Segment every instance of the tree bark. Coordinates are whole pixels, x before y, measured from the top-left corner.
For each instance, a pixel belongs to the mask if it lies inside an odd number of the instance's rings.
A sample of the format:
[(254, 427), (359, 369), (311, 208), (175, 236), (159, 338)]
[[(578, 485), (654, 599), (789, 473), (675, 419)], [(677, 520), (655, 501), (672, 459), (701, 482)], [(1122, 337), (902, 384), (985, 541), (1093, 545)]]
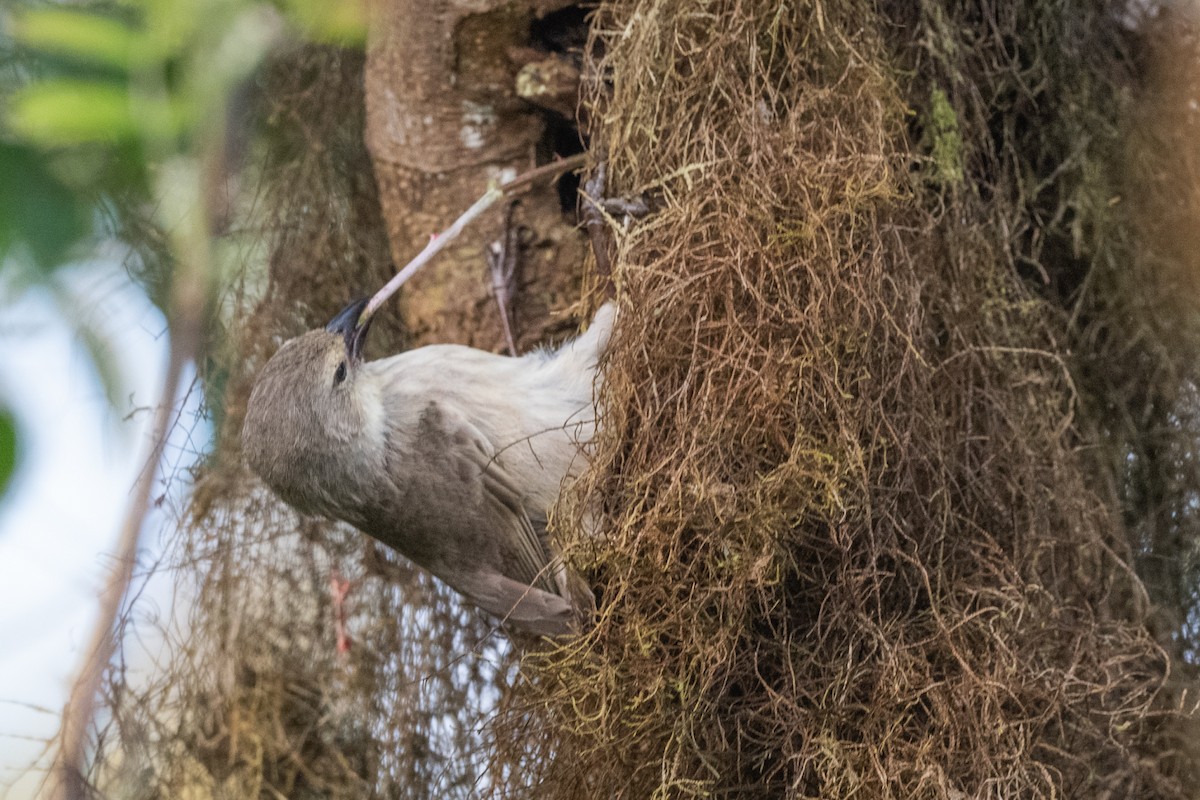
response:
[[(367, 145), (373, 161), (394, 262), (403, 265), (423, 247), (431, 234), (443, 228), (483, 192), (489, 181), (510, 177), (552, 157), (545, 145), (546, 124), (542, 112), (516, 95), (517, 54), (528, 49), (532, 21), (563, 2), (416, 2), (412, 0), (384, 0), (374, 9), (366, 69)], [(484, 249), (502, 233), (504, 210), (497, 207), (413, 282), (399, 302), (416, 342), (456, 341), (488, 349), (499, 349), (503, 338), (499, 314), (491, 300)], [(533, 231), (514, 310), (518, 347), (527, 347), (542, 337), (552, 313), (574, 301), (585, 247), (580, 233), (565, 220), (556, 191), (544, 187), (522, 199), (517, 219)]]

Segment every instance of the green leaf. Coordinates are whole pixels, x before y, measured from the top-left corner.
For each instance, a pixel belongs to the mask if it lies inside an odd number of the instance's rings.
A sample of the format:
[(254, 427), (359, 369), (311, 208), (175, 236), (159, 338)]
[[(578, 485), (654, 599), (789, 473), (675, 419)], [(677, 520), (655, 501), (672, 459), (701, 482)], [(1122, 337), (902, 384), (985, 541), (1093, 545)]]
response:
[(175, 106), (166, 100), (152, 100), (131, 95), (124, 85), (103, 80), (51, 79), (33, 84), (17, 92), (10, 103), (10, 119), (12, 128), (28, 140), (44, 146), (59, 146), (89, 143), (120, 143), (142, 138), (159, 140), (175, 136), (182, 130), (185, 119), (181, 106)]
[(125, 70), (141, 61), (138, 35), (127, 26), (112, 18), (65, 8), (40, 8), (28, 10), (16, 17), (13, 26), (14, 38), (28, 47)]
[(283, 6), (289, 19), (312, 38), (345, 46), (361, 46), (366, 40), (366, 3), (352, 1), (344, 2), (329, 2), (325, 0), (284, 0)]
[(18, 458), (17, 435), (17, 428), (15, 419), (11, 411), (6, 408), (0, 407), (0, 499), (4, 495), (8, 488), (16, 469)]
[(39, 268), (47, 270), (62, 264), (69, 250), (87, 231), (86, 216), (75, 194), (47, 169), (43, 156), (29, 147), (0, 142), (0, 259), (19, 243), (25, 246)]
[(132, 113), (129, 94), (123, 87), (113, 83), (83, 80), (53, 79), (31, 85), (16, 93), (10, 105), (10, 119), (13, 129), (28, 139), (44, 145), (70, 145), (88, 142), (116, 142), (132, 138), (138, 133), (138, 124)]

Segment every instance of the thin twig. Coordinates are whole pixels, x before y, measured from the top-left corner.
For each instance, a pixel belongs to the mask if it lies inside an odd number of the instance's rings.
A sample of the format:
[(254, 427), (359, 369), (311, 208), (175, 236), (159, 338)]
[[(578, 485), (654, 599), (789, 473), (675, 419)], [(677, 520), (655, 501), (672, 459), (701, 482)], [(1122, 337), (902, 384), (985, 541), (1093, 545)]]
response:
[(528, 171), (502, 184), (492, 186), (445, 231), (434, 236), (420, 253), (407, 264), (370, 299), (359, 318), (360, 325), (369, 320), (391, 296), (464, 230), (466, 226), (487, 210), (499, 199), (514, 194), (518, 190), (543, 178), (555, 176), (578, 168), (586, 164), (587, 154), (579, 154), (568, 158), (559, 160)]
[(509, 203), (505, 218), (503, 235), (489, 247), (487, 254), (488, 269), (507, 347), (511, 356), (516, 356), (517, 352), (510, 319), (512, 312), (511, 306), (515, 293), (516, 273), (521, 257), (522, 245), (517, 227), (514, 223), (514, 212), (519, 201), (514, 200)]
[(451, 225), (446, 231), (431, 238), (425, 248), (380, 289), (370, 300), (360, 316), (359, 325), (363, 324), (374, 315), (377, 311), (397, 290), (430, 261), (439, 252), (462, 232), (468, 224), (489, 208), (505, 194), (499, 186), (493, 186)]
[(50, 797), (59, 800), (74, 800), (85, 797), (86, 783), (83, 772), (88, 731), (104, 671), (115, 651), (114, 625), (126, 590), (132, 579), (139, 539), (149, 507), (149, 499), (162, 457), (185, 364), (192, 358), (194, 349), (199, 340), (198, 326), (185, 321), (172, 333), (170, 357), (154, 419), (149, 450), (142, 469), (135, 483), (118, 538), (115, 556), (116, 566), (107, 581), (100, 597), (99, 615), (84, 655), (83, 665), (73, 686), (63, 714), (59, 748), (50, 775), (52, 782)]
[(537, 168), (524, 172), (501, 185), (501, 190), (507, 195), (512, 195), (519, 189), (547, 177), (556, 177), (564, 173), (583, 167), (587, 163), (588, 153), (581, 153), (572, 156), (554, 161)]
[(217, 155), (225, 129), (224, 118), (217, 118), (193, 169), (184, 168), (185, 161), (176, 162), (176, 170), (164, 173), (158, 192), (163, 209), (182, 208), (169, 232), (173, 252), (177, 254), (167, 312), (170, 343), (169, 361), (156, 408), (147, 457), (132, 490), (114, 554), (116, 565), (101, 594), (99, 614), (64, 711), (58, 750), (49, 775), (51, 800), (82, 800), (88, 796), (84, 773), (88, 735), (104, 673), (117, 649), (116, 620), (133, 575), (140, 536), (150, 505), (150, 496), (163, 456), (185, 365), (196, 360), (202, 341), (202, 323), (211, 275), (211, 210), (205, 188), (218, 184), (211, 174), (223, 167)]

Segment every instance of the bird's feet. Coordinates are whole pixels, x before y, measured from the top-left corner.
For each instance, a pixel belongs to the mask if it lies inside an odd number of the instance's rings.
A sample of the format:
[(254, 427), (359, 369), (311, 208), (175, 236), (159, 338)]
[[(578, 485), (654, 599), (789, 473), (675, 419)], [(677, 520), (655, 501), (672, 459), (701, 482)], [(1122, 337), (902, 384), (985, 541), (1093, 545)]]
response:
[(584, 185), (582, 214), (596, 261), (597, 270), (606, 284), (607, 294), (611, 297), (615, 291), (611, 277), (612, 235), (608, 222), (619, 220), (621, 225), (626, 225), (632, 220), (644, 217), (651, 213), (650, 203), (644, 195), (626, 197), (605, 197), (607, 178), (607, 162), (601, 159), (598, 163), (593, 174)]

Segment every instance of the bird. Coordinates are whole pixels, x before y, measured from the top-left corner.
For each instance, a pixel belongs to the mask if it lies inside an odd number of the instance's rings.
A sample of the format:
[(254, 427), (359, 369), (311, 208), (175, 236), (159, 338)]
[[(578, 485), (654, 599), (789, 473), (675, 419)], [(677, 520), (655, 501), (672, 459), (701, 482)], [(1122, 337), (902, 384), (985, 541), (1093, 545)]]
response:
[(586, 447), (595, 434), (598, 366), (612, 331), (616, 310), (612, 301), (599, 308), (586, 332), (555, 349), (540, 349), (515, 358), (456, 344), (427, 345), (376, 360), (364, 360), (363, 351), (372, 318), (363, 314), (367, 300), (354, 301), (325, 326), (286, 341), (256, 375), (240, 436), (248, 466), (284, 501), (300, 511), (345, 521), (426, 569), (478, 607), (518, 629), (540, 636), (562, 636), (579, 631), (579, 584), (553, 552), (546, 534), (547, 515), (568, 479), (578, 475), (587, 463)]

